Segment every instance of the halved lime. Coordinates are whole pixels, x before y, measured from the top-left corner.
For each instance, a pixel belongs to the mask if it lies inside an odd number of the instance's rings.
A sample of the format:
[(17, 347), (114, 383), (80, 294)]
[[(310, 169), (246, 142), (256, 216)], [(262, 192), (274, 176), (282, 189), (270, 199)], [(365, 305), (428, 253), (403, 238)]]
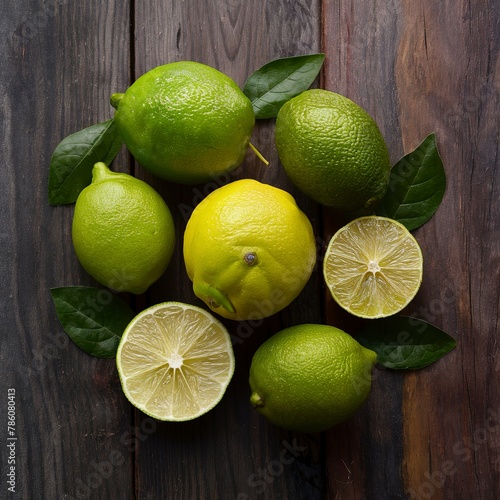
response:
[(205, 413), (214, 407), (222, 398), (234, 372), (234, 356), (230, 337), (224, 326), (208, 312), (195, 306), (176, 302), (165, 302), (148, 308), (137, 315), (125, 329), (117, 351), (117, 366), (123, 390), (129, 401), (140, 410), (158, 420), (175, 421), (191, 420)]
[(323, 265), (324, 277), (334, 299), (343, 308), (354, 315), (365, 318), (379, 318), (392, 315), (400, 311), (413, 299), (421, 284), (423, 269), (423, 259), (420, 247), (415, 239), (403, 225), (392, 219), (376, 216), (357, 218), (339, 230), (330, 240)]

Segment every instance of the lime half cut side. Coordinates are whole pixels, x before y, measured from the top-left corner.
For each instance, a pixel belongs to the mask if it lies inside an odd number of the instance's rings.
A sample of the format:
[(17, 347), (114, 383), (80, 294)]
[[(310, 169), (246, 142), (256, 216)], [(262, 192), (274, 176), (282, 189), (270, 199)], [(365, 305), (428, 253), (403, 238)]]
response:
[(183, 421), (197, 418), (211, 409), (221, 400), (234, 372), (234, 358), (230, 336), (224, 326), (208, 312), (195, 306), (176, 302), (166, 302), (148, 308), (137, 315), (125, 329), (117, 351), (117, 366), (123, 390), (129, 401), (144, 413), (158, 420), (175, 421)]
[(325, 280), (335, 301), (346, 310), (354, 315), (365, 318), (379, 318), (393, 315), (400, 311), (413, 299), (421, 284), (423, 269), (423, 259), (420, 247), (415, 239), (403, 225), (392, 219), (375, 216), (357, 218), (339, 230), (330, 241), (326, 252), (323, 268)]

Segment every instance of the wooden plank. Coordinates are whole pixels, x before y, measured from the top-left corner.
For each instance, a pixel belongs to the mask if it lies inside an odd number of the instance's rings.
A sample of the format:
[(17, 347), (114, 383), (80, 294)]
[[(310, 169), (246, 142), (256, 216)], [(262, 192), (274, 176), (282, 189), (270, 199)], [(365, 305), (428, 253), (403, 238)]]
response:
[[(438, 145), (448, 176), (447, 192), (440, 208), (432, 220), (414, 233), (424, 253), (424, 278), (421, 290), (406, 312), (441, 327), (459, 340), (458, 348), (444, 359), (422, 371), (406, 374), (377, 371), (368, 405), (351, 421), (329, 433), (327, 462), (330, 498), (494, 498), (499, 494), (498, 385), (490, 383), (498, 378), (498, 348), (495, 338), (498, 328), (498, 259), (499, 251), (498, 122), (496, 115), (498, 100), (498, 8), (491, 2), (423, 2), (397, 1), (372, 4), (326, 1), (324, 5), (324, 47), (327, 54), (324, 85), (349, 97), (367, 109), (377, 121), (387, 141), (393, 162), (417, 146), (431, 132), (437, 132)], [(347, 319), (329, 302), (330, 320), (344, 322), (355, 333), (358, 326)], [(329, 220), (331, 234), (339, 222)]]
[(131, 462), (126, 446), (119, 441), (130, 425), (130, 407), (123, 401), (113, 361), (96, 360), (86, 355), (70, 342), (56, 318), (49, 291), (51, 287), (76, 284), (94, 284), (78, 264), (71, 243), (72, 207), (49, 207), (47, 199), (47, 186), (50, 157), (56, 145), (66, 135), (110, 117), (108, 98), (110, 88), (128, 82), (128, 3), (109, 2), (105, 4), (58, 2), (47, 3), (22, 1), (2, 8), (0, 44), (3, 60), (0, 82), (3, 181), (0, 188), (0, 217), (2, 230), (1, 287), (1, 362), (0, 366), (2, 427), (1, 431), (2, 499), (9, 495), (6, 484), (7, 458), (7, 389), (15, 389), (16, 427), (15, 456), (16, 486), (14, 498), (131, 498)]
[[(194, 421), (177, 424), (159, 422), (153, 437), (141, 444), (136, 463), (138, 497), (143, 498), (290, 498), (320, 498), (323, 480), (320, 437), (300, 435), (283, 431), (269, 424), (252, 409), (249, 403), (248, 371), (253, 353), (268, 336), (291, 324), (320, 321), (321, 304), (317, 278), (313, 278), (295, 307), (266, 320), (257, 322), (225, 322), (235, 341), (236, 371), (230, 386), (222, 402), (206, 415)], [(135, 14), (137, 42), (135, 49), (136, 77), (160, 64), (177, 60), (194, 60), (213, 66), (229, 75), (241, 86), (252, 72), (270, 60), (283, 56), (318, 52), (320, 43), (319, 2), (297, 2), (271, 1), (264, 4), (255, 1), (243, 2), (175, 2), (137, 3)], [(198, 186), (179, 186), (159, 181), (144, 173), (139, 166), (136, 172), (154, 185), (163, 195), (176, 218), (178, 242), (173, 261), (165, 276), (151, 288), (148, 299), (152, 303), (168, 299), (203, 305), (192, 293), (192, 286), (185, 273), (182, 255), (182, 236), (188, 214), (204, 195), (223, 184), (217, 181)], [(318, 228), (317, 207), (294, 189), (279, 164), (274, 144), (274, 122), (270, 120), (257, 124), (252, 141), (271, 163), (267, 168), (252, 153), (248, 154), (243, 165), (224, 179), (223, 183), (245, 177), (250, 177), (287, 189), (295, 195), (299, 204)], [(136, 418), (139, 422), (144, 417), (138, 413)]]
[(499, 224), (498, 102), (500, 86), (498, 63), (500, 29), (497, 2), (461, 2), (438, 4), (424, 2), (418, 6), (406, 1), (404, 23), (397, 56), (396, 81), (399, 90), (400, 122), (406, 124), (402, 138), (406, 149), (413, 147), (423, 135), (435, 129), (441, 153), (448, 170), (448, 184), (444, 202), (432, 222), (421, 228), (416, 235), (422, 243), (426, 260), (424, 296), (418, 302), (418, 312), (456, 337), (459, 343), (457, 350), (444, 361), (421, 374), (407, 377), (404, 393), (404, 413), (405, 485), (414, 497), (421, 498), (430, 493), (437, 499), (456, 496), (480, 498), (496, 497), (500, 493), (499, 434), (500, 419), (498, 415), (500, 390), (494, 381), (498, 380), (498, 346), (495, 339), (498, 333), (499, 280), (498, 276), (500, 247)]
[[(323, 46), (326, 54), (324, 84), (327, 89), (345, 95), (368, 111), (377, 123), (387, 143), (393, 164), (401, 155), (399, 123), (395, 120), (397, 108), (393, 95), (394, 81), (394, 56), (398, 35), (397, 2), (371, 4), (348, 1), (344, 2), (325, 1), (323, 5)], [(366, 404), (353, 418), (328, 432), (326, 461), (328, 480), (328, 496), (332, 498), (395, 498), (389, 494), (402, 494), (404, 488), (399, 470), (402, 459), (402, 396), (403, 376), (376, 368), (373, 375), (372, 391)], [(327, 296), (326, 317), (328, 322), (343, 329), (354, 336), (363, 328), (365, 322), (355, 319), (337, 306), (331, 298)], [(324, 238), (327, 241), (346, 221), (328, 211), (325, 215)]]

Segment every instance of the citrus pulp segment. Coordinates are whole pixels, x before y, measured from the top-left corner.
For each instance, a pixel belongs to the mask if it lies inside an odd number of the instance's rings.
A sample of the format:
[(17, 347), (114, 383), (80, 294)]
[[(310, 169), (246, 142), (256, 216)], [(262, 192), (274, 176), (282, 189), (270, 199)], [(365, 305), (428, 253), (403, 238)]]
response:
[(230, 337), (224, 326), (208, 312), (198, 307), (176, 302), (167, 302), (150, 307), (138, 314), (125, 329), (117, 351), (117, 366), (123, 390), (126, 396), (132, 404), (145, 413), (159, 420), (176, 421), (191, 420), (207, 412), (221, 400), (234, 372), (234, 357)]
[(323, 268), (325, 280), (335, 301), (350, 313), (363, 318), (379, 318), (392, 315), (400, 311), (413, 299), (421, 284), (423, 269), (423, 259), (420, 247), (415, 239), (403, 225), (392, 219), (375, 216), (357, 218), (339, 230), (331, 239), (326, 252)]

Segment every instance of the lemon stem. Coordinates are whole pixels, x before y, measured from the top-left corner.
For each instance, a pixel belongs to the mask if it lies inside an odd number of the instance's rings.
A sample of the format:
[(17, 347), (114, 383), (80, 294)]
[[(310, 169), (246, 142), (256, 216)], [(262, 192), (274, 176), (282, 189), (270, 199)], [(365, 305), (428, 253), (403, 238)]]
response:
[(99, 182), (110, 177), (112, 174), (107, 166), (104, 162), (96, 162), (92, 170), (92, 182), (94, 183)]
[(255, 408), (264, 406), (264, 400), (260, 394), (256, 392), (254, 392), (251, 394), (250, 401), (253, 407), (255, 407)]
[(201, 298), (204, 297), (208, 297), (209, 301), (211, 302), (213, 307), (223, 306), (228, 312), (233, 313), (237, 312), (236, 311), (232, 303), (227, 295), (219, 290), (215, 287), (211, 285), (203, 283), (204, 284), (196, 283), (193, 286), (195, 294)]
[(267, 166), (269, 165), (269, 161), (267, 161), (257, 149), (250, 141), (249, 144), (250, 147), (259, 159)]
[(122, 93), (115, 93), (111, 95), (110, 99), (110, 103), (113, 108), (117, 109), (120, 101), (123, 98), (124, 94)]

